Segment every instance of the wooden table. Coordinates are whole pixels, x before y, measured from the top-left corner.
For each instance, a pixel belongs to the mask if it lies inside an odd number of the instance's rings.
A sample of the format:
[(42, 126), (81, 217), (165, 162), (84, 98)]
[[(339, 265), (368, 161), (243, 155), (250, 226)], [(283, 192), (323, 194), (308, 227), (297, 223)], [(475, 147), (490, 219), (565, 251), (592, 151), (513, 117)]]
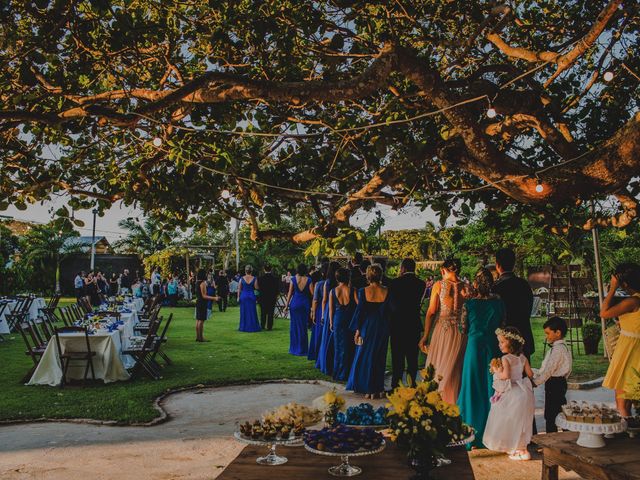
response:
[[(267, 454), (267, 449), (248, 445), (231, 464), (216, 479), (221, 480), (311, 480), (334, 479), (328, 472), (328, 468), (340, 463), (340, 457), (328, 457), (310, 453), (303, 447), (277, 447), (277, 453), (288, 458), (288, 463), (278, 466), (265, 466), (256, 464), (256, 457)], [(350, 458), (350, 463), (363, 469), (362, 474), (355, 477), (364, 480), (402, 480), (409, 479), (415, 472), (407, 466), (406, 452), (400, 450), (391, 444), (383, 452), (369, 456)], [(453, 461), (451, 465), (437, 469), (434, 479), (449, 480), (475, 480), (466, 450), (463, 448), (449, 449), (448, 457)]]
[(626, 436), (606, 440), (606, 446), (601, 448), (589, 448), (581, 447), (576, 444), (578, 433), (572, 432), (563, 432), (535, 436), (533, 441), (543, 448), (542, 480), (558, 480), (558, 466), (568, 470), (572, 470), (585, 479), (600, 480), (623, 480), (640, 479), (640, 441)]

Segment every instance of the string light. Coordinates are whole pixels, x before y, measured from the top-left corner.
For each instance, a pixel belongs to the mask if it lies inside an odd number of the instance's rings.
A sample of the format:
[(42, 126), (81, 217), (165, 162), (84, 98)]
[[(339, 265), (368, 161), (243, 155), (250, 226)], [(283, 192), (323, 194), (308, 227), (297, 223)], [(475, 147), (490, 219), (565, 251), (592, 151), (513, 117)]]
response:
[(614, 75), (612, 71), (606, 71), (603, 76), (603, 78), (606, 82), (610, 82), (614, 77)]
[(159, 147), (162, 146), (162, 139), (158, 137), (155, 137), (152, 142), (155, 147)]
[(537, 193), (541, 193), (544, 191), (544, 187), (541, 182), (539, 178), (537, 178), (537, 184), (535, 188), (535, 190)]
[(495, 118), (497, 115), (497, 113), (491, 104), (486, 113), (486, 114), (488, 118)]
[(229, 199), (231, 195), (229, 191), (230, 190), (224, 189), (221, 193), (221, 197), (226, 200), (227, 199)]

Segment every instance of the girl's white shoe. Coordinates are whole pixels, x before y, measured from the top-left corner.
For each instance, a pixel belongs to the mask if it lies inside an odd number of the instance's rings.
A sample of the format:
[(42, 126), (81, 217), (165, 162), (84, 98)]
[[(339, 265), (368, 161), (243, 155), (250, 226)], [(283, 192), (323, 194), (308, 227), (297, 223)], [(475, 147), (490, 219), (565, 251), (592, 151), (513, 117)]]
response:
[(529, 452), (525, 450), (526, 451), (517, 451), (510, 455), (509, 454), (509, 459), (516, 461), (526, 461), (531, 459), (531, 456)]

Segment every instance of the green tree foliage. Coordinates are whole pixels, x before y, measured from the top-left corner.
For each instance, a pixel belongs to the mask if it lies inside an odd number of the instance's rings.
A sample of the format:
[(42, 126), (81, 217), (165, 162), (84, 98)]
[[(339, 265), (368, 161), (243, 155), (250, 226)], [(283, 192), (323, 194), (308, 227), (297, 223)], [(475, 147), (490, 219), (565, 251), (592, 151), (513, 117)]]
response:
[[(628, 224), (636, 212), (634, 196), (640, 193), (640, 116), (634, 116), (638, 109), (638, 81), (630, 71), (640, 72), (638, 3), (630, 0), (554, 0), (502, 3), (461, 0), (408, 0), (400, 2), (321, 0), (243, 0), (232, 2), (133, 0), (6, 0), (0, 4), (0, 148), (0, 210), (11, 204), (19, 208), (66, 191), (72, 208), (106, 207), (116, 201), (138, 206), (170, 226), (191, 226), (202, 219), (217, 225), (225, 218), (248, 215), (254, 240), (288, 236), (299, 242), (338, 235), (358, 208), (372, 209), (377, 201), (398, 208), (410, 200), (433, 209), (445, 220), (451, 213), (468, 214), (479, 204), (498, 210), (513, 202), (532, 206), (547, 215), (547, 224), (567, 223), (559, 207), (615, 193), (621, 203), (607, 214), (616, 225)], [(313, 208), (304, 232), (265, 228), (303, 205)], [(608, 84), (600, 77), (607, 68), (616, 74)], [(490, 101), (498, 116), (486, 116)], [(539, 180), (544, 191), (534, 189)]]
[(128, 233), (122, 238), (114, 243), (114, 248), (124, 253), (137, 254), (143, 257), (164, 249), (167, 245), (177, 240), (165, 230), (159, 222), (152, 217), (146, 218), (142, 223), (137, 219), (129, 217), (118, 222), (119, 227), (123, 229)]

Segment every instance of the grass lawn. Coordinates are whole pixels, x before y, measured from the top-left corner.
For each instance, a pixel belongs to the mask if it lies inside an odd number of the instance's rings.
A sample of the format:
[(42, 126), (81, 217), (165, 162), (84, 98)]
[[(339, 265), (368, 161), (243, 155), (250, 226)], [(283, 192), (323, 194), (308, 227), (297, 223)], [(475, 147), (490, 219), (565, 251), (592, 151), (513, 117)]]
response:
[[(127, 423), (149, 421), (158, 415), (152, 405), (154, 399), (167, 390), (199, 384), (216, 385), (274, 379), (329, 379), (313, 367), (313, 362), (288, 354), (289, 334), (289, 322), (285, 319), (276, 319), (274, 331), (251, 334), (238, 332), (239, 312), (238, 307), (231, 307), (224, 315), (214, 310), (214, 317), (205, 324), (205, 337), (212, 340), (208, 343), (196, 343), (192, 308), (164, 308), (162, 313), (165, 317), (174, 312), (174, 319), (169, 331), (166, 350), (175, 364), (164, 369), (164, 378), (156, 381), (144, 378), (129, 382), (121, 382), (104, 385), (100, 383), (62, 388), (43, 386), (25, 386), (19, 382), (32, 365), (31, 359), (24, 354), (24, 346), (19, 334), (5, 335), (6, 342), (0, 342), (0, 420), (48, 418), (88, 418), (104, 420), (115, 420)], [(580, 380), (599, 377), (606, 371), (607, 361), (601, 356), (582, 356), (574, 359), (574, 378)], [(539, 366), (542, 358), (543, 318), (533, 320), (537, 342), (533, 365)]]

